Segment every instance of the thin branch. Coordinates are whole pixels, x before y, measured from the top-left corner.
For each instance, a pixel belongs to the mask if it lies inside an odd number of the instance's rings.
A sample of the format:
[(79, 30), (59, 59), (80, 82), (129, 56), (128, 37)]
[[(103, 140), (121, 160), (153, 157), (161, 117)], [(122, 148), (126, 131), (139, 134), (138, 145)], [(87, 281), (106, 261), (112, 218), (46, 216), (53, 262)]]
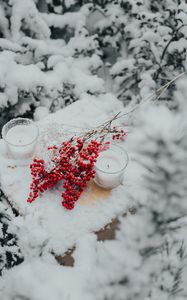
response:
[[(160, 100), (159, 99), (163, 94), (169, 87), (169, 86), (184, 75), (187, 74), (187, 72), (184, 72), (178, 75), (173, 79), (171, 80), (163, 86), (159, 88), (159, 89), (155, 91), (143, 100), (142, 100), (140, 104), (135, 105), (131, 110), (126, 113), (123, 114), (115, 118), (115, 120), (125, 116), (128, 115), (128, 114), (133, 112), (142, 105), (146, 103), (151, 100), (152, 100), (156, 101)], [(154, 100), (154, 98), (156, 95), (156, 99)]]
[(176, 36), (176, 35), (180, 29), (186, 26), (187, 26), (187, 24), (185, 24), (181, 25), (178, 29), (175, 30), (173, 34), (171, 39), (169, 40), (164, 49), (161, 57), (161, 60), (160, 65), (164, 57), (169, 46)]

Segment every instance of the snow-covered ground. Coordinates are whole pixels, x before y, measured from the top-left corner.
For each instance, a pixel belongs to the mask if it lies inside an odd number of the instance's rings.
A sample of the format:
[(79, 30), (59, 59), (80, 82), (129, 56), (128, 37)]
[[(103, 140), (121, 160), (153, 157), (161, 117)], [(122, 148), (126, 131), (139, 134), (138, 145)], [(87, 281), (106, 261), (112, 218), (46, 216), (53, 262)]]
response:
[[(71, 300), (136, 299), (163, 300), (177, 299), (184, 300), (187, 294), (185, 283), (185, 278), (187, 273), (185, 249), (187, 245), (187, 241), (185, 232), (187, 224), (186, 218), (187, 210), (185, 198), (186, 188), (186, 130), (185, 111), (176, 114), (170, 111), (164, 105), (158, 106), (149, 103), (140, 106), (132, 113), (126, 115), (117, 122), (125, 127), (129, 133), (127, 139), (122, 145), (128, 152), (130, 160), (124, 174), (124, 184), (113, 190), (107, 199), (101, 198), (93, 201), (93, 206), (86, 200), (87, 192), (73, 211), (67, 211), (61, 205), (60, 192), (56, 189), (47, 192), (30, 205), (26, 201), (29, 190), (30, 176), (28, 161), (17, 161), (8, 159), (3, 141), (1, 139), (0, 148), (1, 157), (0, 162), (1, 188), (11, 203), (20, 213), (17, 217), (13, 216), (10, 225), (11, 232), (16, 234), (18, 238), (17, 242), (21, 250), (24, 260), (21, 264), (3, 272), (0, 282), (0, 299), (7, 300), (17, 299), (42, 300), (59, 300), (66, 299)], [(121, 103), (113, 96), (107, 94), (99, 97), (84, 95), (81, 100), (37, 122), (40, 130), (40, 135), (36, 155), (45, 157), (45, 146), (58, 142), (64, 137), (100, 124), (109, 119), (120, 111), (127, 112), (129, 108), (124, 109)], [(119, 229), (116, 234), (116, 239), (108, 241), (98, 241), (95, 232), (105, 226), (115, 217), (120, 218)], [(75, 247), (73, 254), (74, 266), (70, 267), (59, 265), (53, 254), (62, 255), (71, 247)], [(121, 216), (132, 206), (137, 206), (138, 210), (135, 215), (128, 214), (125, 218)]]
[[(14, 295), (21, 295), (30, 296), (32, 300), (41, 300), (52, 299), (56, 300), (65, 299), (92, 299), (92, 294), (88, 295), (86, 289), (89, 275), (94, 265), (96, 246), (96, 236), (93, 232), (102, 228), (114, 218), (121, 215), (135, 204), (133, 200), (129, 198), (129, 193), (138, 191), (142, 170), (134, 160), (129, 152), (130, 161), (124, 175), (124, 185), (114, 189), (107, 199), (100, 199), (90, 206), (85, 202), (77, 203), (73, 211), (67, 211), (61, 205), (61, 193), (57, 190), (48, 191), (31, 204), (26, 202), (29, 191), (29, 186), (31, 179), (28, 162), (12, 160), (7, 157), (5, 145), (3, 140), (1, 140), (0, 147), (1, 156), (0, 163), (1, 185), (3, 191), (8, 198), (10, 202), (19, 212), (19, 216), (12, 219), (11, 226), (11, 230), (17, 234), (18, 238), (18, 242), (25, 260), (21, 265), (5, 272), (0, 282), (2, 299), (5, 300), (10, 298)], [(73, 131), (91, 127), (102, 123), (113, 116), (118, 112), (124, 110), (121, 103), (114, 97), (109, 94), (95, 98), (94, 96), (85, 96), (79, 101), (73, 104), (68, 107), (48, 116), (37, 123), (40, 130), (40, 135), (38, 143), (37, 155), (41, 156), (45, 155), (44, 146), (56, 141), (63, 136), (63, 128)], [(76, 249), (74, 254), (75, 264), (73, 268), (58, 265), (51, 253), (62, 255), (66, 251), (76, 245)], [(122, 144), (128, 152), (128, 141)], [(49, 128), (53, 128), (51, 139)], [(54, 130), (57, 130), (57, 135), (54, 134)], [(11, 285), (11, 289), (6, 288)]]
[[(57, 0), (0, 0), (0, 124), (1, 128), (9, 119), (19, 116), (32, 118), (39, 127), (40, 133), (35, 155), (47, 159), (46, 146), (60, 142), (70, 136), (98, 125), (111, 118), (119, 112), (132, 112), (117, 121), (128, 133), (128, 137), (122, 145), (129, 155), (130, 160), (124, 175), (124, 184), (104, 195), (90, 197), (90, 186), (72, 211), (65, 210), (61, 205), (61, 194), (57, 187), (45, 193), (32, 204), (26, 203), (31, 179), (28, 160), (15, 161), (8, 158), (3, 140), (0, 140), (0, 300), (170, 300), (187, 300), (186, 280), (187, 276), (186, 254), (187, 202), (187, 131), (186, 110), (187, 86), (186, 82), (187, 8), (186, 1), (178, 0), (153, 1), (143, 0), (107, 0), (103, 1)], [(118, 229), (114, 240), (101, 241), (97, 240), (96, 232), (110, 222), (113, 218), (118, 218)], [(59, 265), (54, 255), (62, 255), (73, 246), (74, 267), (67, 267)], [(136, 214), (122, 216), (131, 206), (136, 206)], [(149, 97), (153, 92), (155, 97)], [(91, 193), (96, 195), (96, 189)]]

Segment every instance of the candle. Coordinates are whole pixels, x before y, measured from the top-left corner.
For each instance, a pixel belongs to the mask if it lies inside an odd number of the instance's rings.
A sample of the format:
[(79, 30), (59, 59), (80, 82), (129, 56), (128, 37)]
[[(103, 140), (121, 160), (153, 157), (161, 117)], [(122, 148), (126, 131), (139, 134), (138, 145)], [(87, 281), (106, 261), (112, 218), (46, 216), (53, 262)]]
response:
[(124, 170), (127, 165), (128, 161), (128, 156), (126, 152), (120, 147), (112, 144), (108, 150), (101, 152), (99, 156), (95, 165), (95, 170), (96, 172), (94, 180), (97, 185), (104, 188), (110, 188), (108, 189), (114, 188), (122, 184), (123, 180)]
[(14, 119), (9, 122), (4, 126), (2, 131), (3, 137), (5, 141), (7, 149), (7, 153), (10, 158), (19, 159), (26, 159), (32, 156), (33, 153), (35, 148), (38, 135), (38, 129), (34, 122), (28, 119), (20, 118), (16, 118), (18, 119)]

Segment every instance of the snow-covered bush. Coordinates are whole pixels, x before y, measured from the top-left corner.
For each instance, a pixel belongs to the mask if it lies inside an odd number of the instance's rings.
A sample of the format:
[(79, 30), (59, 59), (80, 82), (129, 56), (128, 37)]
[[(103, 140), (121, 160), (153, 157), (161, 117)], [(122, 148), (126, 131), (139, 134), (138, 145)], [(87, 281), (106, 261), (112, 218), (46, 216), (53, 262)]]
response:
[[(88, 5), (81, 7), (78, 11), (68, 12), (63, 14), (55, 13), (50, 13), (44, 1), (39, 1), (27, 0), (23, 1), (17, 0), (11, 0), (9, 1), (1, 1), (0, 6), (1, 19), (0, 30), (0, 46), (1, 50), (0, 55), (0, 101), (1, 123), (3, 123), (14, 116), (32, 116), (36, 108), (43, 106), (47, 108), (49, 112), (53, 112), (62, 107), (79, 99), (83, 93), (98, 94), (104, 92), (104, 87), (102, 79), (95, 76), (97, 69), (103, 64), (99, 56), (98, 43), (95, 35), (89, 35), (85, 25), (89, 13), (89, 9)], [(58, 35), (54, 30), (59, 29)]]
[[(187, 32), (186, 28), (187, 24), (187, 5), (185, 1), (177, 0), (161, 0), (157, 1), (141, 0), (117, 0), (113, 1), (93, 1), (93, 8), (97, 13), (97, 17), (95, 16), (96, 23), (92, 32), (97, 32), (100, 48), (101, 48), (103, 61), (110, 63), (110, 71), (113, 81), (113, 90), (120, 99), (126, 104), (130, 101), (139, 102), (151, 92), (186, 70), (186, 38)], [(160, 100), (166, 101), (171, 108), (176, 108), (177, 104), (174, 100), (173, 92), (176, 86), (172, 86), (161, 98)]]
[(17, 239), (16, 235), (12, 233), (10, 228), (11, 220), (13, 216), (13, 214), (10, 208), (7, 208), (7, 201), (2, 191), (0, 189), (0, 276), (2, 275), (3, 271), (21, 263), (23, 261), (23, 257), (19, 248), (17, 244)]
[(141, 189), (135, 195), (134, 191), (132, 196), (137, 198), (137, 209), (136, 214), (132, 216), (122, 217), (119, 226), (117, 233), (116, 240), (112, 241), (106, 241), (97, 245), (97, 261), (95, 269), (93, 273), (100, 291), (98, 299), (132, 300), (147, 299), (155, 300), (158, 299), (166, 300), (173, 299), (186, 299), (187, 295), (187, 290), (185, 286), (186, 258), (186, 252), (187, 240), (184, 233), (186, 226), (187, 207), (186, 202), (187, 186), (186, 182), (187, 172), (186, 164), (187, 158), (186, 128), (187, 124), (186, 121), (181, 123), (182, 114), (176, 115), (164, 107), (144, 109), (137, 117), (136, 124), (132, 137), (129, 137), (129, 145), (138, 162), (146, 169)]
[[(179, 0), (156, 1), (128, 0), (93, 0), (73, 0), (69, 1), (59, 0), (0, 0), (0, 101), (1, 125), (14, 116), (25, 116), (32, 117), (36, 109), (45, 107), (45, 113), (55, 111), (81, 98), (81, 94), (88, 93), (97, 95), (106, 91), (114, 92), (126, 105), (131, 99), (135, 102), (139, 101), (168, 80), (173, 78), (186, 69), (186, 46), (187, 4)], [(173, 85), (160, 99), (171, 103), (171, 107), (177, 107), (178, 103), (174, 102), (173, 91), (176, 87)]]

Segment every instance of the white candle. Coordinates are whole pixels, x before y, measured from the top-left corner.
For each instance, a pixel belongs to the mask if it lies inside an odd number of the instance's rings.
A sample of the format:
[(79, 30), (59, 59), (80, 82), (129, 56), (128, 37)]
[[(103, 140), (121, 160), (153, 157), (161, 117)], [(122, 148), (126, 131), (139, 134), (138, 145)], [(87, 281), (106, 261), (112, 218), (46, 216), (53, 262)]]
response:
[[(11, 158), (18, 159), (26, 159), (32, 156), (33, 153), (36, 145), (36, 142), (38, 134), (38, 128), (34, 125), (32, 121), (25, 119), (22, 119), (24, 124), (20, 123), (20, 118), (19, 120), (18, 118), (19, 122), (17, 126), (16, 119), (15, 120), (15, 126), (11, 125), (13, 126), (9, 128), (4, 130), (7, 132), (3, 134), (6, 143), (8, 156)], [(10, 123), (7, 123), (7, 127), (8, 125)], [(13, 120), (9, 122), (13, 122)]]
[(129, 157), (122, 154), (124, 154), (120, 148), (119, 147), (120, 151), (115, 151), (119, 149), (118, 148), (117, 146), (111, 146), (111, 149), (101, 152), (99, 156), (95, 165), (96, 174), (94, 179), (95, 183), (104, 188), (112, 188), (116, 187), (122, 183), (123, 179), (124, 169), (127, 164), (128, 158)]

